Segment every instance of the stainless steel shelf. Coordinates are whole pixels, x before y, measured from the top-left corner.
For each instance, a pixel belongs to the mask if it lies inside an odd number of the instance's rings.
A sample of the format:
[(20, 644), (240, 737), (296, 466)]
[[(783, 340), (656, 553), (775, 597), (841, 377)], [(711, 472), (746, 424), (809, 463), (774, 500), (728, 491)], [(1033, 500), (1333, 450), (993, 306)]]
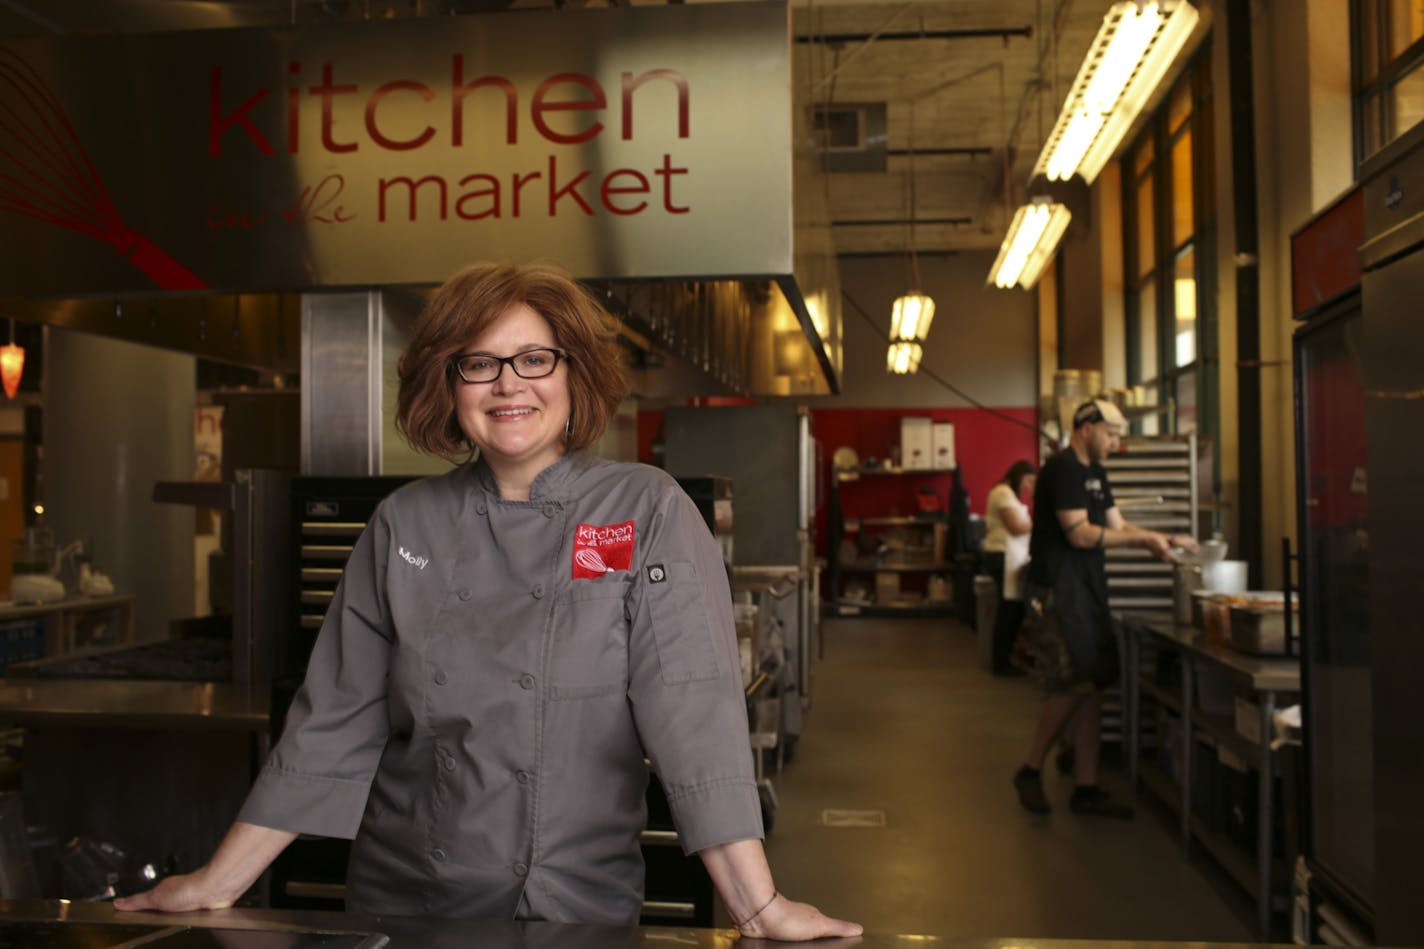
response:
[(956, 469), (952, 468), (934, 469), (911, 469), (895, 467), (880, 467), (861, 467), (845, 469), (836, 469), (835, 475), (838, 481), (852, 481), (857, 480), (862, 476), (886, 475), (890, 476), (909, 475), (943, 475), (952, 474)]
[(910, 573), (931, 572), (945, 572), (954, 570), (954, 564), (946, 562), (940, 562), (920, 564), (866, 564), (857, 562), (839, 564), (839, 570), (843, 572), (865, 573), (884, 572)]

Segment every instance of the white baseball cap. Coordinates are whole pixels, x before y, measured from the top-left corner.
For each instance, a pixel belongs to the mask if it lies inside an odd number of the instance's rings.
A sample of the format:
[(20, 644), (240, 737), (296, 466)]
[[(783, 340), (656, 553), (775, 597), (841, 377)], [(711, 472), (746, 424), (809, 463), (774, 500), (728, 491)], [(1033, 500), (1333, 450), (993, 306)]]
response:
[(1127, 427), (1126, 419), (1116, 404), (1105, 399), (1094, 399), (1081, 404), (1075, 411), (1073, 417), (1073, 429), (1085, 424), (1101, 422), (1123, 429)]

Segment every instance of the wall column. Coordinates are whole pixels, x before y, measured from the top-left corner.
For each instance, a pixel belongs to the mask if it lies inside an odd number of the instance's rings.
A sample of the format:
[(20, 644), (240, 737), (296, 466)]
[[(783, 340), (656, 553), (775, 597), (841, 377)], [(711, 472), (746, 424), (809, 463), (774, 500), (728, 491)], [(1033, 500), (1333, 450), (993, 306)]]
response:
[(39, 492), (57, 546), (85, 537), (96, 569), (110, 575), (117, 592), (135, 595), (135, 636), (142, 641), (168, 638), (168, 621), (193, 615), (193, 544), (195, 525), (193, 508), (152, 501), (155, 482), (192, 480), (195, 470), (194, 439), (196, 372), (195, 357), (49, 326), (45, 338), (42, 487)]

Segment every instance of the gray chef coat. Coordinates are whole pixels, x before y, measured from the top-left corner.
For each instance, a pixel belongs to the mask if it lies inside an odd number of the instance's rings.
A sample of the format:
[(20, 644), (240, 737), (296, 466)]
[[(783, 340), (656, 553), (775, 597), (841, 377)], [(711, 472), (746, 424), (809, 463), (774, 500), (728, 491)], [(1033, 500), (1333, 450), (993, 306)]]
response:
[[(305, 682), (294, 699), (285, 729), (238, 816), (241, 821), (303, 834), (355, 838), (348, 874), (348, 903), (354, 910), (387, 914), (522, 917), (572, 922), (635, 923), (641, 908), (643, 869), (637, 838), (645, 823), (646, 754), (665, 789), (685, 852), (762, 835), (729, 589), (719, 550), (689, 497), (661, 470), (573, 453), (539, 474), (526, 501), (502, 500), (489, 469), (480, 462), (403, 487), (384, 501), (356, 545), (313, 650)], [(613, 567), (594, 578), (576, 577), (576, 531), (625, 525), (632, 521), (632, 551), (604, 548)]]

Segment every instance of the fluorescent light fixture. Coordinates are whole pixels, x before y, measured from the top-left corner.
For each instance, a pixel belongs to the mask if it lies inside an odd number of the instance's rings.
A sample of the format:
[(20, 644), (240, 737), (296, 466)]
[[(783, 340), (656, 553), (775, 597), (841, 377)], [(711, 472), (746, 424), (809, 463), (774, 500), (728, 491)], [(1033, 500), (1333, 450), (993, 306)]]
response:
[(1091, 185), (1161, 81), (1199, 21), (1198, 11), (1186, 0), (1125, 0), (1112, 5), (1079, 70), (1056, 123), (1035, 165), (1034, 175), (1044, 174), (1051, 180), (1067, 180), (1077, 173)]
[(935, 310), (934, 300), (919, 290), (912, 290), (897, 298), (892, 307), (891, 337), (895, 340), (912, 341), (916, 340), (923, 341), (927, 336)]
[(920, 343), (911, 341), (896, 341), (891, 343), (887, 352), (887, 371), (896, 374), (912, 374), (917, 372), (922, 356), (922, 347)]
[(1048, 261), (1052, 256), (1071, 218), (1071, 214), (1064, 205), (1045, 200), (1036, 200), (1017, 209), (988, 278), (1001, 288), (1010, 288), (1016, 285), (1028, 290), (1036, 283)]

